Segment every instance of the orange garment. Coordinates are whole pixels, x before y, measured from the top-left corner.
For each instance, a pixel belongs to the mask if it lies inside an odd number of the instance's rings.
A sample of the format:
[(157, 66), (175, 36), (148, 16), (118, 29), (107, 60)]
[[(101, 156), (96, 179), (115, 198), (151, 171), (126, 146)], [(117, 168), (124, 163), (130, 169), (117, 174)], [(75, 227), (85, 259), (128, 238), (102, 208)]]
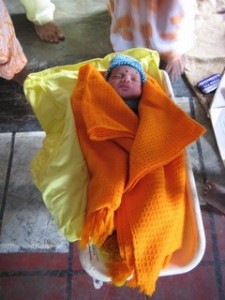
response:
[(0, 77), (9, 80), (11, 79), (24, 68), (27, 63), (27, 59), (19, 42), (16, 36), (12, 21), (9, 14), (4, 2), (0, 0)]
[(125, 280), (127, 275), (127, 269), (134, 272), (133, 279), (129, 282), (130, 286), (137, 287), (150, 296), (154, 292), (156, 281), (162, 268), (166, 265), (173, 252), (181, 247), (183, 235), (183, 227), (185, 215), (186, 187), (186, 174), (184, 148), (202, 135), (205, 130), (202, 126), (190, 118), (170, 100), (155, 80), (149, 76), (143, 87), (143, 91), (139, 106), (139, 117), (128, 107), (117, 93), (105, 80), (102, 74), (95, 69), (90, 63), (80, 68), (77, 84), (72, 96), (72, 104), (80, 145), (85, 157), (90, 175), (90, 180), (88, 188), (87, 210), (83, 230), (81, 243), (84, 247), (89, 241), (99, 246), (116, 230), (119, 252), (124, 264), (112, 263), (109, 272), (114, 283), (121, 282), (121, 278)]

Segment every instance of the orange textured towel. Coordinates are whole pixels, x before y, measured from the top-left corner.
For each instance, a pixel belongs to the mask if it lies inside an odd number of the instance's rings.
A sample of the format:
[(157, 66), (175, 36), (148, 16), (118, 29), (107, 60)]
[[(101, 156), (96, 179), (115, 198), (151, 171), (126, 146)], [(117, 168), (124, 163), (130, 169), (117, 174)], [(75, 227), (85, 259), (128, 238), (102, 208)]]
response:
[(188, 116), (173, 103), (154, 79), (149, 76), (143, 87), (143, 91), (139, 107), (139, 116), (135, 115), (114, 90), (105, 80), (102, 74), (95, 69), (90, 63), (80, 68), (77, 84), (72, 96), (72, 103), (80, 145), (85, 157), (90, 175), (90, 180), (88, 188), (87, 211), (83, 229), (81, 244), (84, 248), (88, 242), (101, 246), (112, 233), (116, 231), (120, 255), (127, 268), (126, 270), (116, 262), (109, 271), (114, 283), (121, 281), (127, 270), (134, 271), (133, 279), (129, 282), (129, 286), (138, 287), (143, 292), (150, 295), (154, 292), (156, 281), (162, 268), (167, 264), (173, 252), (181, 247), (183, 235), (183, 227), (185, 215), (185, 204), (187, 195), (185, 158), (184, 151), (185, 147), (200, 137), (206, 131), (203, 127)]

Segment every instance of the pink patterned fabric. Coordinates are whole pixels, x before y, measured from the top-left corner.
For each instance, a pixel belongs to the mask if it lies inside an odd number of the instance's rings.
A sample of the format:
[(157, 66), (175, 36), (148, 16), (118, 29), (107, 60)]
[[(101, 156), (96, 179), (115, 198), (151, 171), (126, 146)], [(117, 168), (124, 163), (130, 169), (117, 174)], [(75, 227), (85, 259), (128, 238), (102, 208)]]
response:
[(27, 62), (27, 59), (19, 42), (16, 36), (13, 24), (7, 9), (3, 1), (0, 0), (0, 77), (9, 80), (13, 78), (15, 74), (19, 73), (25, 66)]

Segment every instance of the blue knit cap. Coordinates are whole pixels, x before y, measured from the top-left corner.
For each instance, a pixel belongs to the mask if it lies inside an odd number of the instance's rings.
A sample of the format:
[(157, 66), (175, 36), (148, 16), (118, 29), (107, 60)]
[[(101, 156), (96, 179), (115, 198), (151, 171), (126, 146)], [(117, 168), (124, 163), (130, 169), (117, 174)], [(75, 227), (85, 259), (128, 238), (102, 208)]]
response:
[(146, 80), (146, 76), (139, 61), (134, 58), (133, 57), (122, 54), (116, 54), (113, 58), (110, 63), (110, 65), (105, 75), (106, 80), (108, 80), (110, 76), (112, 71), (117, 67), (122, 66), (129, 66), (137, 70), (140, 75), (141, 79), (141, 81), (143, 84)]

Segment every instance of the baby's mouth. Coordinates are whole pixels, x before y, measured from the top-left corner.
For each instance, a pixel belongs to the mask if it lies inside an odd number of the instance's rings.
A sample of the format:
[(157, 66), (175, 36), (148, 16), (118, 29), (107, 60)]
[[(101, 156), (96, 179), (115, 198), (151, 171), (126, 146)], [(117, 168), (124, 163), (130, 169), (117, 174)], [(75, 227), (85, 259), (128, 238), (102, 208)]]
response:
[(119, 88), (124, 89), (129, 89), (130, 88), (128, 84), (121, 84), (119, 87)]

